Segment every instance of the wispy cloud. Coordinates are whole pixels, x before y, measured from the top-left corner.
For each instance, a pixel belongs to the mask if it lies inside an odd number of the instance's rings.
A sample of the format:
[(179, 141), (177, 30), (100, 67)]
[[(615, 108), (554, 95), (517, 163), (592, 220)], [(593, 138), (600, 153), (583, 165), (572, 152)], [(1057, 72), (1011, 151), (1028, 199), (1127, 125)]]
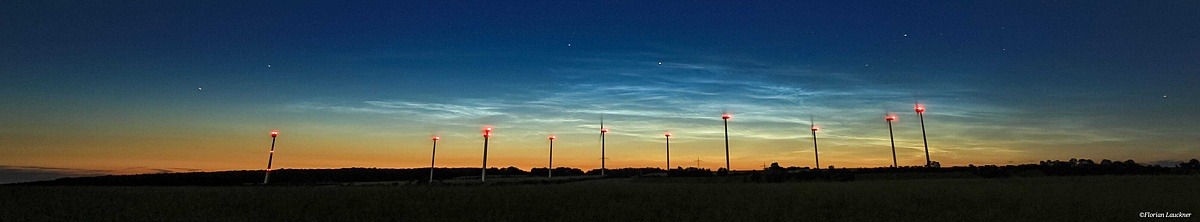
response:
[[(510, 97), (440, 98), (438, 103), (413, 101), (407, 98), (383, 98), (342, 105), (325, 105), (317, 103), (299, 103), (294, 106), (313, 111), (394, 116), (425, 124), (465, 126), (484, 124), (499, 124), (508, 128), (510, 135), (533, 135), (550, 131), (561, 133), (594, 133), (601, 115), (614, 134), (647, 141), (658, 140), (662, 131), (670, 130), (698, 140), (715, 140), (723, 137), (723, 131), (712, 127), (723, 111), (735, 113), (730, 137), (761, 140), (795, 140), (807, 138), (806, 130), (811, 118), (823, 127), (822, 137), (831, 138), (829, 144), (862, 147), (883, 147), (891, 146), (882, 116), (889, 111), (903, 114), (900, 124), (915, 124), (916, 117), (911, 108), (921, 90), (865, 81), (843, 73), (832, 73), (820, 85), (799, 80), (773, 82), (772, 78), (823, 78), (824, 74), (798, 67), (772, 67), (768, 64), (753, 64), (748, 68), (718, 64), (666, 62), (661, 65), (643, 66), (605, 65), (640, 62), (636, 60), (595, 59), (574, 61), (588, 64), (573, 68), (554, 69), (568, 82), (560, 82), (553, 87), (529, 88)], [(929, 152), (949, 154), (980, 152), (1020, 153), (1026, 151), (1018, 147), (1129, 140), (1110, 131), (1092, 129), (1071, 116), (1034, 116), (1032, 112), (991, 103), (970, 87), (947, 84), (937, 87), (938, 92), (919, 95), (920, 100), (931, 108), (926, 119), (936, 122), (930, 127), (938, 132), (930, 138), (938, 142)], [(900, 136), (911, 137), (913, 125), (900, 125)], [(922, 145), (909, 139), (897, 142), (898, 146), (917, 147)]]

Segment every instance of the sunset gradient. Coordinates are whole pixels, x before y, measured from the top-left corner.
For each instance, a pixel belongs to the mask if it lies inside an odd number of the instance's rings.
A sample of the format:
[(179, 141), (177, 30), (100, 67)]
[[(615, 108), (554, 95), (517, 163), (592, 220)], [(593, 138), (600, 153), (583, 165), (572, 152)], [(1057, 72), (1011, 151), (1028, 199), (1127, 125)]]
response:
[(0, 126), (0, 165), (7, 169), (81, 175), (264, 169), (273, 130), (279, 131), (272, 168), (428, 168), (431, 136), (438, 136), (437, 167), (479, 167), (483, 150), (482, 126), (492, 126), (488, 166), (530, 168), (547, 166), (546, 136), (555, 135), (554, 166), (588, 169), (600, 168), (600, 117), (605, 119), (608, 168), (664, 166), (663, 133), (670, 131), (672, 163), (677, 166), (724, 167), (722, 114), (729, 111), (730, 162), (734, 170), (758, 169), (775, 161), (784, 166), (813, 166), (810, 115), (820, 126), (821, 167), (888, 167), (892, 162), (887, 123), (879, 117), (893, 112), (898, 165), (924, 166), (924, 148), (914, 103), (924, 104), (930, 158), (943, 166), (1035, 163), (1040, 160), (1079, 158), (1173, 162), (1200, 157), (1200, 122), (1194, 121), (1200, 106), (1200, 21), (1194, 13), (1199, 5), (1185, 1), (1143, 2), (1138, 5), (1022, 1), (1005, 5), (983, 2), (936, 5), (882, 1), (852, 2), (616, 2), (494, 2), (364, 1), (321, 3), (217, 1), (57, 2), (0, 2)]

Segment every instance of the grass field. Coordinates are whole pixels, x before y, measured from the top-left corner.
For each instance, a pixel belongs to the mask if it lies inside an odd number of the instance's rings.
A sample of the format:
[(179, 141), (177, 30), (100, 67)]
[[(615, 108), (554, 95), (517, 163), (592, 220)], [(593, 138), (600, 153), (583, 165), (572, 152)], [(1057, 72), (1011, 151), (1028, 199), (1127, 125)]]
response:
[(524, 221), (533, 220), (566, 221), (912, 221), (920, 220), (951, 221), (1126, 221), (1137, 220), (1139, 211), (1200, 213), (1200, 176), (1188, 176), (1118, 176), (969, 179), (878, 180), (845, 182), (749, 183), (725, 183), (679, 182), (673, 178), (596, 180), (562, 184), (495, 186), (389, 186), (263, 187), (30, 187), (14, 186), (0, 187), (0, 216), (3, 220), (134, 221), (193, 220), (216, 221), (362, 221)]

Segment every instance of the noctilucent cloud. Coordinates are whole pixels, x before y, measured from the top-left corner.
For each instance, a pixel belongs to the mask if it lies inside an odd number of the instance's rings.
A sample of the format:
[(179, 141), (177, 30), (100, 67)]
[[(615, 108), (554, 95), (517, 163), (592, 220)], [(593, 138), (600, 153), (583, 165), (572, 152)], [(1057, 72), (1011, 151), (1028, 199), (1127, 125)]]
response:
[(1194, 121), (1200, 106), (1200, 4), (1188, 1), (1060, 2), (922, 2), (867, 1), (801, 2), (712, 2), (406, 1), (299, 2), (287, 1), (196, 1), (74, 2), (0, 1), (0, 75), (0, 167), (12, 176), (41, 172), (75, 175), (250, 169), (264, 169), (272, 130), (281, 130), (273, 164), (275, 168), (426, 167), (431, 149), (430, 136), (439, 135), (438, 167), (478, 167), (482, 154), (481, 125), (495, 126), (488, 160), (491, 166), (545, 167), (548, 134), (557, 134), (555, 165), (589, 169), (600, 167), (599, 119), (606, 119), (608, 167), (662, 167), (664, 131), (672, 131), (672, 162), (679, 166), (724, 167), (721, 112), (730, 112), (731, 163), (735, 170), (755, 169), (775, 161), (785, 166), (813, 166), (810, 116), (820, 128), (821, 167), (884, 167), (892, 164), (885, 114), (894, 111), (897, 154), (901, 166), (923, 165), (925, 156), (913, 103), (925, 104), (930, 156), (943, 165), (1020, 164), (1050, 159), (1089, 158), (1146, 162), (1187, 160), (1200, 154), (1200, 122)]

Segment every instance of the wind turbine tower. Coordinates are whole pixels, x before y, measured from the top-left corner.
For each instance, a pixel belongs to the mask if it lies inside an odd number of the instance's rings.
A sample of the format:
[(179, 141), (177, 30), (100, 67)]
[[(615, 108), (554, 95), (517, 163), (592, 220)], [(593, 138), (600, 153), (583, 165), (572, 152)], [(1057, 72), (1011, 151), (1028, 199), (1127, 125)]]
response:
[(492, 129), (491, 127), (485, 127), (483, 131), (484, 142), (483, 163), (481, 170), (481, 182), (485, 182), (486, 180), (487, 161), (488, 147), (489, 140)]
[(269, 181), (269, 175), (270, 175), (273, 158), (274, 149), (275, 145), (276, 138), (279, 134), (278, 130), (272, 130), (270, 135), (272, 139), (271, 145), (269, 153), (269, 158), (267, 167), (265, 173), (263, 184), (266, 185)]
[(441, 139), (440, 138), (439, 136), (434, 136), (431, 138), (433, 145), (433, 147), (431, 155), (431, 166), (430, 170), (429, 183), (432, 183), (433, 181), (434, 170), (436, 157), (436, 153), (437, 141)]
[(670, 165), (670, 159), (669, 144), (670, 138), (672, 134), (669, 131), (664, 133), (666, 145), (666, 169), (665, 167), (668, 177), (669, 175), (669, 171), (671, 170)]
[(892, 125), (894, 121), (898, 120), (898, 116), (894, 114), (890, 114), (885, 117), (885, 121), (887, 121), (888, 125), (889, 133), (889, 137), (891, 142), (893, 158), (893, 166), (891, 167), (895, 168), (899, 166), (898, 165), (894, 140), (894, 136), (893, 129)]
[(815, 121), (811, 116), (810, 118), (810, 128), (813, 138), (814, 147), (815, 163), (815, 169), (819, 169), (822, 167), (819, 163), (819, 156), (817, 138), (817, 134), (816, 134), (819, 129), (819, 127), (815, 126)]
[(548, 173), (548, 178), (552, 177), (553, 165), (553, 145), (556, 138), (556, 136), (554, 135), (550, 135), (549, 137), (548, 135), (549, 145), (549, 152)]
[(731, 168), (730, 167), (729, 148), (728, 129), (728, 120), (732, 118), (732, 114), (731, 114), (727, 112), (722, 114), (722, 118), (724, 123), (724, 132), (725, 142), (726, 164), (726, 168), (725, 168), (727, 172), (732, 172)]
[(609, 130), (609, 129), (604, 127), (603, 119), (603, 115), (601, 118), (601, 123), (600, 128), (601, 126), (600, 135), (601, 141), (602, 155), (601, 159), (602, 163), (601, 170), (601, 176), (605, 176), (606, 166), (606, 159), (607, 159), (605, 155), (605, 136)]
[(926, 167), (930, 167), (932, 163), (930, 159), (928, 148), (928, 144), (926, 134), (925, 125), (923, 119), (923, 113), (925, 112), (925, 108), (922, 104), (918, 103), (914, 106), (914, 110), (918, 113), (922, 129), (922, 136), (925, 150), (926, 158)]

